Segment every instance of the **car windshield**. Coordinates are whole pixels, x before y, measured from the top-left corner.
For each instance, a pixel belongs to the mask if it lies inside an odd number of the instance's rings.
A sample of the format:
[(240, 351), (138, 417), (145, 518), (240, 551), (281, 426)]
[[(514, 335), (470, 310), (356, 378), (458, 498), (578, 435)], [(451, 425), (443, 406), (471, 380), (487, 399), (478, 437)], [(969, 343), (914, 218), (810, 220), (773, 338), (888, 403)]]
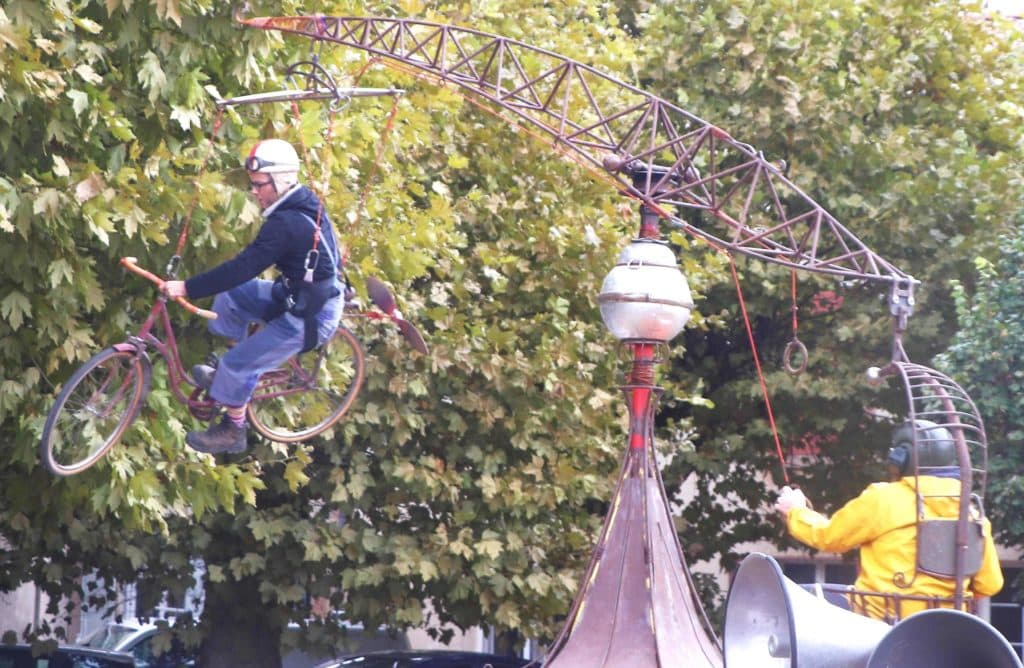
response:
[(101, 632), (94, 635), (86, 641), (86, 646), (103, 649), (112, 649), (120, 647), (124, 639), (138, 631), (139, 630), (133, 627), (114, 624), (109, 624)]

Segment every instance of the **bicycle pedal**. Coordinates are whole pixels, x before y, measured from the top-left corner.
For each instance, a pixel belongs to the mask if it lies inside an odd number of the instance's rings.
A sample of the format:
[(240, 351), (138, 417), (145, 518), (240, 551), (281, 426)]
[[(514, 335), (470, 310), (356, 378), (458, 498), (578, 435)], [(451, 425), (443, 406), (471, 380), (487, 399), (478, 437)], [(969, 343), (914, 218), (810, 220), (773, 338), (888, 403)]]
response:
[(222, 411), (219, 405), (211, 400), (205, 398), (205, 391), (197, 387), (193, 392), (190, 397), (189, 411), (193, 417), (204, 422), (210, 422), (217, 418)]

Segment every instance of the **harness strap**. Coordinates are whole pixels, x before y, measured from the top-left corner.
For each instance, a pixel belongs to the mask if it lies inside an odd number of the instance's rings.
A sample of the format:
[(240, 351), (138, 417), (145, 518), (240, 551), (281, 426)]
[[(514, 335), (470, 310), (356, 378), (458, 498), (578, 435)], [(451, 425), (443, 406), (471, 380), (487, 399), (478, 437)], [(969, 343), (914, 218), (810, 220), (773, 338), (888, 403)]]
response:
[[(323, 246), (335, 270), (329, 278), (315, 282), (311, 279), (319, 258), (319, 253), (315, 247), (307, 254), (306, 271), (302, 281), (293, 281), (284, 276), (279, 276), (272, 291), (273, 303), (263, 312), (263, 320), (268, 322), (288, 312), (302, 318), (304, 331), (302, 353), (312, 350), (319, 344), (317, 316), (327, 301), (342, 294), (336, 286), (337, 274), (340, 268), (336, 238), (333, 233), (333, 229), (328, 229)], [(319, 225), (303, 212), (297, 212), (301, 217), (314, 227), (315, 231), (319, 231), (322, 224), (330, 219), (321, 220)]]
[[(305, 213), (299, 212), (302, 217), (314, 227), (314, 239), (313, 246), (307, 255), (306, 270), (306, 274), (303, 279), (307, 282), (312, 282), (312, 271), (316, 268), (319, 257), (319, 252), (317, 249), (317, 243), (324, 220), (329, 221), (329, 218), (325, 217), (315, 222), (308, 216)], [(326, 238), (324, 245), (328, 252), (328, 256), (335, 268), (335, 274), (340, 270), (340, 260), (337, 247), (337, 240), (333, 230), (333, 226), (330, 226), (330, 233), (326, 235), (330, 242), (326, 244)], [(318, 211), (318, 220), (323, 210), (322, 202)]]
[(326, 302), (340, 295), (341, 291), (336, 286), (336, 279), (332, 277), (315, 283), (306, 283), (302, 281), (290, 281), (282, 275), (275, 283), (272, 295), (274, 300), (263, 312), (262, 317), (264, 321), (269, 322), (287, 312), (302, 319), (304, 332), (301, 354), (318, 346), (318, 328), (317, 317)]

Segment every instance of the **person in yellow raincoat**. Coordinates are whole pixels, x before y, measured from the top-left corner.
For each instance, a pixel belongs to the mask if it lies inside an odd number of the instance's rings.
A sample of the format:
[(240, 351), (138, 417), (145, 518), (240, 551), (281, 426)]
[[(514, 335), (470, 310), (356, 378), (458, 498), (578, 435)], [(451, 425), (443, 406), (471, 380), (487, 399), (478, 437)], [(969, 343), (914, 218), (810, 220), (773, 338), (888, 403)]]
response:
[[(955, 578), (937, 577), (917, 570), (916, 544), (918, 492), (922, 498), (925, 519), (956, 519), (959, 514), (960, 484), (955, 445), (948, 429), (924, 420), (916, 420), (919, 474), (915, 482), (910, 453), (913, 426), (908, 421), (895, 429), (888, 462), (891, 481), (871, 484), (857, 497), (849, 501), (829, 518), (809, 508), (801, 490), (783, 487), (775, 507), (785, 518), (789, 534), (808, 546), (827, 552), (842, 553), (859, 547), (859, 571), (853, 589), (897, 596), (850, 595), (851, 610), (891, 623), (937, 604), (928, 600), (897, 598), (902, 596), (952, 598), (955, 592)], [(980, 569), (965, 580), (963, 591), (966, 597), (987, 597), (998, 593), (1004, 584), (989, 520), (982, 518), (983, 550)], [(948, 601), (938, 607), (952, 607)]]

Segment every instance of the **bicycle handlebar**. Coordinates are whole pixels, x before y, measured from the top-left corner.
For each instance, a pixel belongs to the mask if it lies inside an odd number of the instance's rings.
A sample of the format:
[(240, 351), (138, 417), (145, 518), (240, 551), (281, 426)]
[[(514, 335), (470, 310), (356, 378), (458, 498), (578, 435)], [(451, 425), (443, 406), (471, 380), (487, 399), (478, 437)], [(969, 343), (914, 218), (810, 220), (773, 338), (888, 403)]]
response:
[[(149, 271), (138, 266), (136, 257), (123, 257), (120, 261), (121, 265), (130, 271), (156, 284), (158, 288), (162, 288), (165, 281)], [(209, 310), (203, 309), (193, 304), (183, 297), (177, 297), (173, 300), (192, 313), (211, 320), (217, 318), (217, 313)]]

